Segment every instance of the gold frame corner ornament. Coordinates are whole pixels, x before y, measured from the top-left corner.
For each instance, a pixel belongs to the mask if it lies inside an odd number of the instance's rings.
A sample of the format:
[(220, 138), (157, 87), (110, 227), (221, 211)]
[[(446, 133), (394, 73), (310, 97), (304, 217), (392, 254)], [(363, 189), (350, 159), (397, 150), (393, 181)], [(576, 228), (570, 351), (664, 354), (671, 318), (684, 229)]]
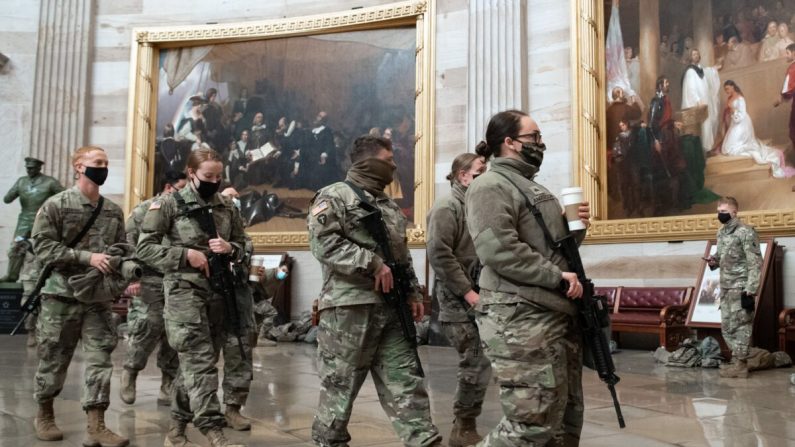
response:
[[(154, 151), (157, 100), (156, 96), (159, 53), (161, 49), (199, 45), (228, 43), (326, 33), (355, 31), (413, 25), (416, 30), (415, 175), (414, 227), (407, 230), (407, 238), (411, 247), (425, 246), (425, 221), (433, 199), (434, 152), (435, 92), (434, 84), (435, 62), (435, 0), (410, 0), (390, 4), (346, 11), (290, 18), (221, 24), (141, 28), (133, 28), (132, 35), (126, 152), (126, 166), (124, 210), (129, 213), (135, 205), (153, 194), (155, 152)], [(286, 232), (249, 232), (257, 252), (292, 249), (307, 249), (309, 241), (307, 231)]]
[[(572, 76), (572, 118), (573, 138), (572, 164), (575, 180), (583, 187), (585, 197), (591, 204), (593, 220), (584, 243), (618, 243), (664, 241), (703, 240), (714, 238), (720, 224), (713, 214), (671, 216), (654, 218), (622, 219), (607, 220), (607, 161), (603, 154), (606, 104), (605, 45), (604, 4), (602, 0), (571, 0), (571, 67), (574, 72)], [(795, 209), (777, 209), (773, 210), (758, 210), (739, 213), (746, 223), (754, 226), (762, 238), (795, 234)]]

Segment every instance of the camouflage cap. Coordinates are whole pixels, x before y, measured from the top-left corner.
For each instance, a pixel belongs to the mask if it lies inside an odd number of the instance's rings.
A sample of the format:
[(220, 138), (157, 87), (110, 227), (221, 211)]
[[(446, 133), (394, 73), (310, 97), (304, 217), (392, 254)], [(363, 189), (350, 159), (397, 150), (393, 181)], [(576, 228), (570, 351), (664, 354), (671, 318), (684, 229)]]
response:
[(25, 163), (25, 167), (39, 167), (44, 164), (44, 162), (35, 158), (29, 157), (25, 157), (24, 159)]

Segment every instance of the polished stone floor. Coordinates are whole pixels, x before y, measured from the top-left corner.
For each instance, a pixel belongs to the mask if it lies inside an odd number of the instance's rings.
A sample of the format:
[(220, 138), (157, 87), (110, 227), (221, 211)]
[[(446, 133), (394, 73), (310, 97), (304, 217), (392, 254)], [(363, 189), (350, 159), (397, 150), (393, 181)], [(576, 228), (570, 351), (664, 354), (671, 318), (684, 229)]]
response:
[[(790, 369), (759, 372), (744, 380), (719, 379), (716, 370), (672, 369), (654, 364), (650, 353), (645, 351), (624, 351), (614, 356), (622, 381), (617, 387), (627, 423), (625, 430), (618, 429), (608, 392), (592, 371), (585, 372), (586, 419), (581, 446), (795, 446), (795, 387), (789, 384)], [(229, 437), (252, 446), (309, 446), (311, 424), (317, 401), (318, 385), (314, 363), (314, 346), (300, 343), (284, 343), (274, 347), (260, 347), (255, 350), (255, 378), (246, 413), (255, 420), (252, 432), (242, 433), (227, 431)], [(66, 386), (55, 405), (57, 421), (65, 433), (65, 441), (52, 443), (36, 441), (31, 423), (37, 409), (30, 395), (36, 365), (35, 352), (24, 347), (24, 338), (1, 335), (0, 342), (0, 446), (81, 446), (85, 417), (79, 405), (81, 363), (79, 351), (70, 369)], [(124, 345), (120, 344), (113, 356), (115, 366), (112, 387), (112, 403), (107, 415), (108, 426), (132, 438), (133, 446), (162, 446), (169, 419), (168, 408), (156, 405), (159, 376), (152, 359), (138, 379), (138, 400), (134, 406), (124, 405), (118, 397), (118, 382)], [(455, 353), (450, 348), (422, 347), (421, 352), (429, 382), (434, 420), (444, 435), (448, 436), (452, 423), (451, 400), (455, 385)], [(378, 402), (372, 382), (368, 379), (356, 403), (350, 428), (353, 438), (352, 446), (400, 446)], [(479, 421), (482, 429), (494, 427), (501, 415), (496, 386), (492, 386)], [(198, 432), (191, 428), (188, 436), (204, 445)]]

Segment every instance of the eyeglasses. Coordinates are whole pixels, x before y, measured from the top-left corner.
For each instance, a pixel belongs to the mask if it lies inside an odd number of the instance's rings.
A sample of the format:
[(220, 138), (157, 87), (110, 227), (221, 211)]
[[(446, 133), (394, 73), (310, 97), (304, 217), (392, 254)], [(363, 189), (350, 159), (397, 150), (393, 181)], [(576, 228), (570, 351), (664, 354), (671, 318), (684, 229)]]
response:
[(542, 136), (541, 132), (537, 131), (535, 132), (530, 133), (526, 134), (523, 134), (512, 137), (512, 139), (517, 140), (521, 138), (530, 138), (533, 143), (540, 144), (542, 143)]

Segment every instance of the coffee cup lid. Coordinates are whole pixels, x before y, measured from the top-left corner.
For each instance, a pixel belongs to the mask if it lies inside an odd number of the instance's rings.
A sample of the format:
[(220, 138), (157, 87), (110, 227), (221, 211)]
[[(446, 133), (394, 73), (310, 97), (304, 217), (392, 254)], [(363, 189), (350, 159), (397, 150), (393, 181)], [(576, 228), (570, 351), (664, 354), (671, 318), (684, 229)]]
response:
[(566, 187), (568, 188), (563, 188), (561, 191), (561, 195), (576, 194), (578, 193), (581, 194), (583, 193), (583, 188), (581, 187)]

